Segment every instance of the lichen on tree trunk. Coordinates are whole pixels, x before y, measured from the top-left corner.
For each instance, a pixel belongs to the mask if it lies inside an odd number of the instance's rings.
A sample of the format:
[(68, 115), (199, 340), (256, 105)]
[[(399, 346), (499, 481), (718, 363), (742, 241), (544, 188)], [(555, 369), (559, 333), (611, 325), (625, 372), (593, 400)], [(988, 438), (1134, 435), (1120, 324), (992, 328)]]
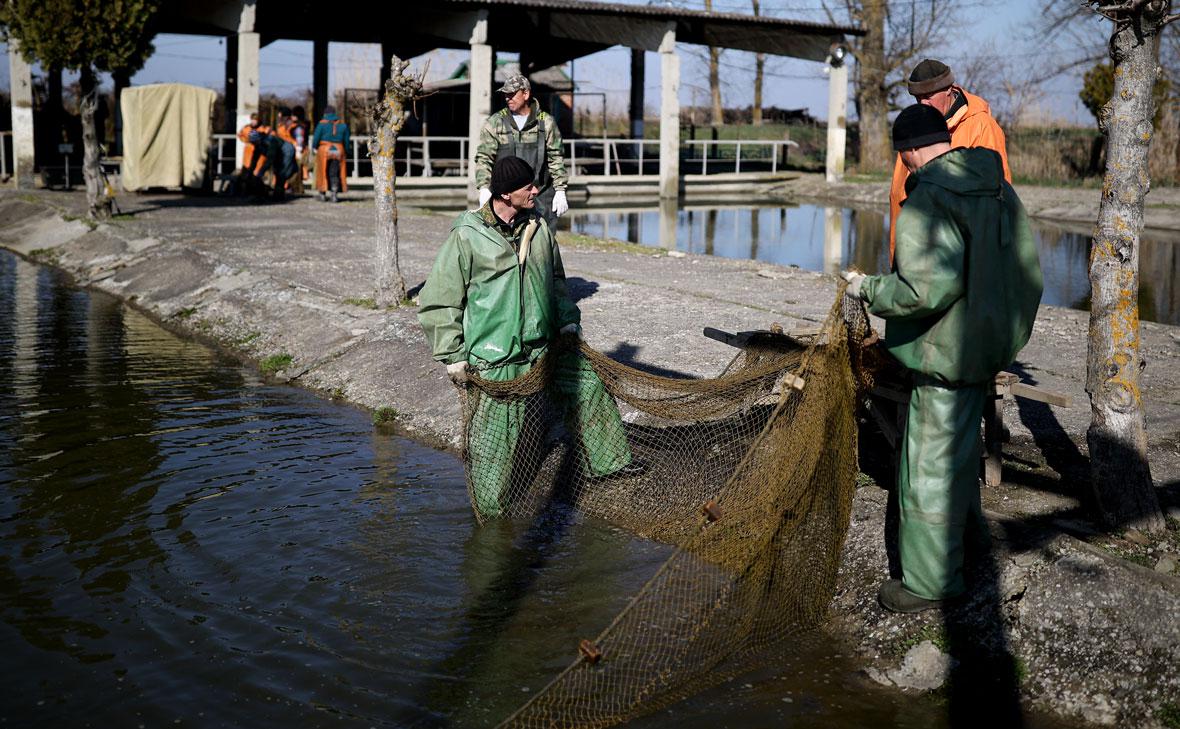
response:
[(1153, 86), (1158, 70), (1159, 33), (1169, 5), (1167, 1), (1129, 3), (1092, 0), (1096, 10), (1116, 22), (1109, 48), (1115, 71), (1114, 92), (1099, 121), (1107, 136), (1107, 160), (1100, 207), (1090, 255), (1089, 272), (1092, 293), (1088, 349), (1087, 385), (1092, 411), (1087, 437), (1090, 455), (1091, 493), (1099, 513), (1110, 526), (1157, 531), (1165, 525), (1150, 473), (1140, 377), (1145, 362), (1140, 351), (1138, 295), (1140, 246), (1145, 196), (1149, 190), (1148, 157), (1152, 136)]
[(400, 267), (395, 158), (397, 138), (409, 114), (407, 106), (423, 96), (422, 85), (426, 70), (415, 76), (404, 74), (410, 63), (395, 56), (390, 60), (390, 78), (386, 81), (382, 97), (372, 111), (372, 126), (374, 132), (369, 143), (369, 152), (373, 168), (377, 247), (376, 304), (383, 307), (398, 305), (407, 298), (407, 288)]

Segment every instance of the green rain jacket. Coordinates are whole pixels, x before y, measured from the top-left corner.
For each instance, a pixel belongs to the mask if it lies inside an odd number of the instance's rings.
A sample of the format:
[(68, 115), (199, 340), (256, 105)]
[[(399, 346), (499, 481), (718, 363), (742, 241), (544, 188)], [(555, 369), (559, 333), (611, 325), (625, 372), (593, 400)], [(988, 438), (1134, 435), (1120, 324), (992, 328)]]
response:
[[(567, 295), (564, 270), (558, 246), (546, 222), (535, 213), (520, 218), (506, 237), (488, 203), (480, 210), (464, 212), (457, 218), (420, 293), (419, 320), (430, 342), (434, 359), (447, 364), (464, 361), (481, 370), (509, 364), (535, 361), (563, 326), (580, 323), (580, 311)], [(517, 248), (530, 219), (539, 221), (523, 266), (519, 263)]]
[(868, 276), (860, 289), (870, 312), (886, 319), (886, 347), (904, 366), (950, 385), (984, 383), (1011, 364), (1030, 336), (1044, 285), (1038, 255), (1026, 212), (1011, 186), (1004, 180), (1002, 163), (997, 152), (984, 148), (956, 148), (930, 161), (911, 176), (910, 191), (897, 223), (895, 270), (890, 275)]
[(536, 98), (529, 101), (529, 116), (523, 128), (518, 130), (509, 110), (504, 108), (489, 116), (482, 127), (475, 157), (475, 184), (477, 188), (489, 187), (493, 163), (500, 155), (512, 155), (522, 158), (532, 166), (535, 172), (534, 184), (541, 190), (551, 187), (556, 190), (566, 190), (568, 182), (568, 176), (564, 162), (562, 139), (556, 120), (546, 112), (542, 111)]

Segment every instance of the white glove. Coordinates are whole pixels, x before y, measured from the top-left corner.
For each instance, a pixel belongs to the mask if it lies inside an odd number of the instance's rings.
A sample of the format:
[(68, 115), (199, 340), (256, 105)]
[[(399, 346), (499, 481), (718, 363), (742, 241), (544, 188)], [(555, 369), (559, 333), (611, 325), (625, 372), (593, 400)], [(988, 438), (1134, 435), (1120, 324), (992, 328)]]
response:
[(555, 192), (553, 203), (553, 211), (555, 215), (560, 217), (568, 211), (569, 207), (565, 190), (559, 190)]
[(461, 361), (447, 365), (446, 370), (451, 381), (457, 385), (464, 385), (468, 380), (468, 363)]
[(479, 207), (482, 208), (491, 199), (492, 195), (491, 190), (487, 187), (483, 187), (478, 189), (479, 201)]
[(859, 299), (861, 286), (866, 277), (865, 274), (855, 271), (845, 271), (840, 274), (848, 283), (845, 293), (854, 298)]
[(574, 334), (580, 336), (580, 326), (575, 323), (571, 323), (564, 326), (559, 330), (559, 334), (563, 335), (570, 334)]

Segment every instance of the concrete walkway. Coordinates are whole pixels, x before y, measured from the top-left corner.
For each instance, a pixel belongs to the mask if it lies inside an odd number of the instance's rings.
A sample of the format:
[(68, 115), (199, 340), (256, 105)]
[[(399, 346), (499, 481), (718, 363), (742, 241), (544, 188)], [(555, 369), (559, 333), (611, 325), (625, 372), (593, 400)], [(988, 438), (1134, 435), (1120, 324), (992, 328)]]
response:
[[(396, 409), (399, 428), (443, 447), (456, 443), (458, 400), (440, 365), (432, 362), (413, 307), (387, 311), (372, 308), (375, 275), (372, 202), (321, 203), (305, 198), (282, 204), (253, 205), (174, 195), (123, 196), (121, 218), (93, 228), (82, 221), (82, 194), (0, 192), (0, 245), (71, 273), (80, 284), (116, 294), (173, 329), (262, 364), (282, 363), (279, 378), (364, 407)], [(1180, 620), (1180, 579), (1165, 560), (1180, 551), (1180, 538), (1109, 535), (1087, 520), (1076, 479), (1085, 475), (1085, 432), (1090, 414), (1084, 389), (1087, 313), (1043, 306), (1032, 339), (1016, 368), (1024, 380), (1073, 397), (1074, 408), (1061, 409), (1023, 402), (1005, 404), (1013, 438), (1001, 487), (984, 492), (998, 542), (990, 588), (979, 593), (997, 607), (992, 614), (995, 634), (1036, 674), (1022, 686), (1022, 697), (1031, 704), (1082, 722), (1149, 721), (1163, 703), (1180, 701)], [(700, 334), (706, 326), (732, 331), (815, 326), (832, 304), (837, 282), (831, 276), (752, 262), (666, 252), (560, 235), (572, 295), (581, 307), (587, 342), (616, 359), (660, 373), (702, 377), (717, 373), (735, 351)], [(875, 606), (873, 595), (888, 566), (884, 545), (885, 491), (859, 488), (837, 600), (837, 616), (876, 681), (910, 686), (901, 667), (913, 644), (900, 639), (926, 634), (937, 615), (889, 616)], [(1180, 327), (1143, 324), (1144, 384), (1153, 474), (1173, 518), (1180, 518)], [(410, 287), (422, 283), (451, 224), (450, 216), (405, 213), (401, 219), (402, 265)], [(1079, 656), (1098, 666), (1083, 695), (1067, 688), (1071, 677), (1062, 662)], [(1052, 650), (1052, 643), (1077, 633), (1084, 622), (1084, 648), (1070, 659)], [(1092, 601), (1110, 601), (1109, 626), (1075, 603), (1077, 594), (1092, 594)], [(1125, 552), (1152, 569), (1146, 569), (1111, 555)], [(1151, 643), (1132, 666), (1126, 658)], [(1028, 606), (1055, 606), (1052, 615)]]

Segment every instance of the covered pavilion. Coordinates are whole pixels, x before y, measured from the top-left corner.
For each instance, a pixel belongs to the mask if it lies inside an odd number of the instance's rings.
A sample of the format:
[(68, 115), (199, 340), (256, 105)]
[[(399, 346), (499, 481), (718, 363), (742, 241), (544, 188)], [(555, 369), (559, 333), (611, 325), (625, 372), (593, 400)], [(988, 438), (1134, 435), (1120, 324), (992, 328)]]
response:
[[(390, 55), (411, 58), (438, 48), (470, 49), (469, 155), (473, 155), (482, 122), (492, 112), (494, 51), (517, 52), (525, 75), (618, 45), (631, 48), (630, 128), (633, 136), (643, 137), (644, 51), (659, 52), (661, 68), (659, 197), (676, 198), (679, 192), (679, 109), (680, 62), (676, 42), (782, 55), (830, 65), (827, 164), (828, 178), (842, 177), (844, 162), (847, 70), (843, 62), (845, 37), (864, 34), (859, 28), (759, 16), (697, 11), (670, 7), (591, 2), (587, 0), (434, 0), (396, 5), (396, 27), (374, 14), (371, 4), (340, 0), (326, 13), (322, 3), (307, 0), (176, 0), (163, 4), (157, 28), (161, 33), (227, 36), (225, 87), (227, 120), (236, 120), (235, 132), (259, 109), (260, 85), (259, 53), (261, 46), (277, 40), (301, 40), (313, 42), (313, 100), (316, 114), (328, 103), (328, 42), (381, 43), (383, 60), (382, 81), (387, 78)], [(32, 184), (32, 105), (30, 68), (10, 44), (15, 170), (18, 185)]]

